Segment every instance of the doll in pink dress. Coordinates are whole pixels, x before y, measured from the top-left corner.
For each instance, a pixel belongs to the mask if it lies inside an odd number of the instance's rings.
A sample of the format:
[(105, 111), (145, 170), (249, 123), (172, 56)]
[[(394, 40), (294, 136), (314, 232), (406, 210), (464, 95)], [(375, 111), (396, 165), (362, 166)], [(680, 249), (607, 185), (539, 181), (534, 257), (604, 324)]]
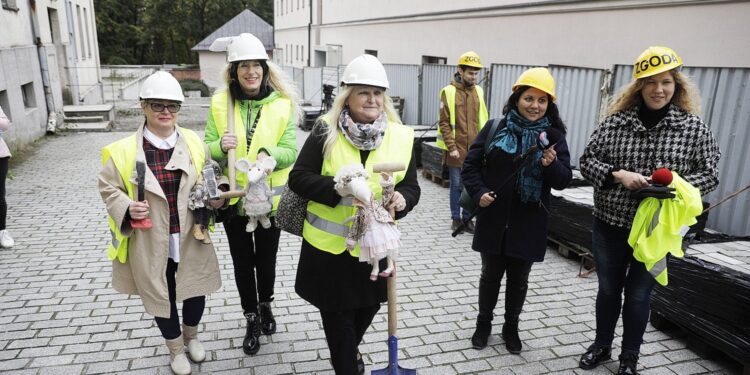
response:
[[(346, 238), (347, 250), (352, 251), (359, 242), (360, 247), (360, 261), (369, 263), (373, 267), (369, 278), (373, 281), (377, 280), (378, 274), (382, 277), (387, 277), (392, 273), (394, 262), (397, 257), (400, 244), (400, 233), (394, 219), (384, 206), (383, 202), (388, 202), (394, 194), (395, 184), (392, 177), (386, 173), (381, 173), (379, 180), (382, 190), (382, 200), (374, 200), (374, 195), (367, 184), (368, 172), (359, 164), (342, 168), (337, 174), (335, 178), (337, 192), (343, 196), (352, 196), (354, 205), (358, 209), (356, 215), (348, 219), (345, 223), (353, 222)], [(387, 268), (379, 273), (379, 260), (387, 258)]]

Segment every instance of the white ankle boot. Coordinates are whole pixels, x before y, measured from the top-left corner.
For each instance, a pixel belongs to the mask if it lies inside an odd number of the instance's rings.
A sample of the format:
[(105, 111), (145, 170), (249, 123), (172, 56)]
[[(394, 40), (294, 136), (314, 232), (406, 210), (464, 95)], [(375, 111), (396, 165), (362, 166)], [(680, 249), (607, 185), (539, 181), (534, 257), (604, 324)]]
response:
[(5, 230), (0, 230), (0, 247), (5, 248), (10, 248), (14, 246), (14, 241), (12, 237), (10, 235), (7, 229), (3, 229)]
[(170, 353), (171, 361), (170, 365), (172, 372), (176, 375), (187, 375), (191, 374), (191, 366), (184, 351), (184, 343), (182, 335), (173, 340), (166, 340), (166, 345)]
[(205, 350), (201, 342), (197, 339), (198, 330), (197, 326), (193, 327), (183, 324), (182, 328), (184, 343), (187, 347), (190, 358), (193, 362), (199, 363), (204, 361), (206, 356)]

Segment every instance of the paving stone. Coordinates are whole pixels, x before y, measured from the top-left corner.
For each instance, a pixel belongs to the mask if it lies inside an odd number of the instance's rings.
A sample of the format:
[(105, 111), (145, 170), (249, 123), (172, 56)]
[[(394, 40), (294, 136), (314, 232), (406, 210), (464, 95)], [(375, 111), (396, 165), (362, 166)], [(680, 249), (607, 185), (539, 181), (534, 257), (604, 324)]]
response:
[(80, 365), (56, 366), (58, 365), (51, 367), (45, 367), (41, 368), (39, 374), (42, 375), (77, 375), (82, 373), (84, 366)]
[(109, 361), (105, 362), (89, 363), (86, 367), (86, 374), (110, 374), (119, 373), (123, 371), (128, 369), (129, 361), (124, 360), (122, 361)]
[(58, 366), (72, 364), (74, 359), (74, 355), (57, 355), (41, 354), (41, 353), (33, 356), (34, 358), (29, 367), (56, 367)]

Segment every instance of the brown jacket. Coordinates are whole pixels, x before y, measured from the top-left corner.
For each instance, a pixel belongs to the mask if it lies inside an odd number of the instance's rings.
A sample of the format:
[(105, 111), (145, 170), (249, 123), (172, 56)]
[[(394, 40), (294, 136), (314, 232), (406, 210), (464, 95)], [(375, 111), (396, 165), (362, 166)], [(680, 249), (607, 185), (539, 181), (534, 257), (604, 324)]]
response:
[[(112, 285), (115, 290), (122, 293), (140, 296), (146, 312), (154, 316), (170, 318), (170, 306), (166, 275), (166, 269), (169, 251), (169, 210), (166, 198), (156, 178), (150, 170), (146, 168), (145, 197), (150, 206), (150, 217), (154, 226), (147, 230), (133, 230), (128, 222), (123, 222), (131, 200), (128, 196), (126, 187), (111, 158), (98, 175), (98, 187), (109, 214), (117, 223), (123, 234), (129, 235), (128, 259), (126, 263), (120, 263), (116, 258), (113, 262)], [(181, 301), (193, 297), (206, 295), (221, 288), (221, 281), (217, 257), (212, 244), (204, 244), (193, 237), (190, 230), (194, 222), (192, 213), (188, 208), (188, 195), (199, 176), (191, 160), (188, 147), (181, 135), (176, 144), (171, 159), (166, 168), (183, 170), (178, 193), (178, 212), (180, 224), (180, 260), (176, 276), (176, 300)], [(136, 160), (146, 161), (142, 146), (143, 138), (143, 126), (136, 133), (137, 141)], [(178, 132), (190, 131), (178, 127)], [(135, 184), (135, 172), (130, 182)]]
[(441, 102), (439, 118), (439, 126), (442, 133), (444, 142), (449, 151), (458, 150), (459, 154), (458, 158), (451, 158), (448, 151), (444, 155), (444, 162), (447, 166), (454, 167), (461, 167), (466, 156), (469, 147), (476, 137), (478, 133), (477, 127), (479, 104), (480, 99), (474, 87), (466, 88), (463, 83), (459, 83), (454, 80), (450, 84), (456, 87), (455, 104), (455, 139), (453, 136), (450, 121), (450, 113), (444, 93), (440, 97)]

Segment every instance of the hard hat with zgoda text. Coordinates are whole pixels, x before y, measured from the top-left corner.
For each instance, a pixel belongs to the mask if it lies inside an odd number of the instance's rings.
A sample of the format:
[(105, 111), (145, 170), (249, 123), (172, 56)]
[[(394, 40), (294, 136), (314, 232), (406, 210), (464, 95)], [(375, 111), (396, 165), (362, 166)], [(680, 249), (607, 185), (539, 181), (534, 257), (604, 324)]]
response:
[(268, 60), (268, 55), (262, 42), (255, 36), (249, 33), (243, 33), (238, 36), (232, 37), (227, 46), (227, 61), (232, 62), (250, 60)]
[(512, 91), (514, 91), (520, 86), (528, 86), (536, 88), (550, 95), (553, 102), (556, 100), (555, 91), (555, 82), (550, 72), (547, 68), (539, 67), (528, 69), (522, 73), (512, 87)]
[(683, 65), (682, 59), (669, 47), (659, 46), (651, 46), (642, 52), (634, 64), (633, 78), (638, 79), (645, 78), (651, 76), (674, 69)]
[(173, 75), (164, 71), (157, 71), (148, 77), (142, 84), (139, 96), (141, 100), (150, 99), (159, 99), (176, 101), (181, 102), (185, 101), (182, 89), (179, 83)]
[(387, 89), (389, 88), (389, 82), (384, 68), (381, 62), (374, 56), (367, 54), (363, 54), (353, 59), (346, 67), (344, 71), (341, 83), (347, 85), (365, 85), (381, 87)]
[(472, 51), (468, 51), (459, 57), (458, 65), (463, 65), (472, 67), (477, 68), (483, 68), (480, 57), (476, 52)]

